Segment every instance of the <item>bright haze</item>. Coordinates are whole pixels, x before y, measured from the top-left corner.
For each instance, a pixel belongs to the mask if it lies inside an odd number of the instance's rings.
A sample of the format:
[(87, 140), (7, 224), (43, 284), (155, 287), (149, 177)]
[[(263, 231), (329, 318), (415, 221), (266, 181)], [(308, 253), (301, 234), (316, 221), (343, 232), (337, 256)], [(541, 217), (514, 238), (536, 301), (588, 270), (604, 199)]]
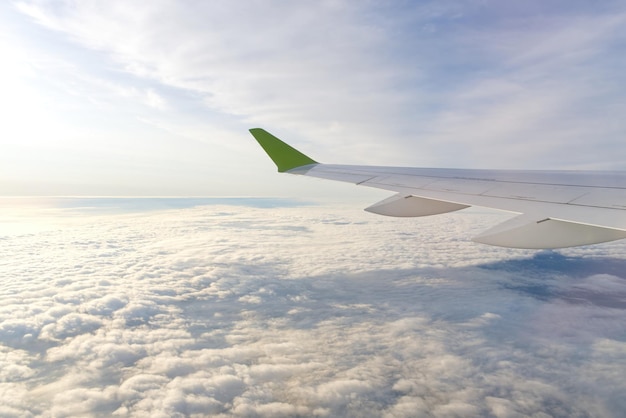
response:
[[(513, 2), (489, 1), (362, 2), (322, 1), (305, 4), (267, 1), (232, 2), (172, 1), (144, 2), (88, 1), (7, 1), (0, 4), (0, 75), (2, 123), (0, 127), (0, 185), (3, 195), (291, 195), (302, 186), (296, 179), (275, 178), (273, 167), (246, 132), (249, 127), (264, 127), (322, 162), (445, 167), (556, 169), (624, 169), (626, 73), (624, 69), (626, 8), (623, 2), (545, 1)], [(312, 183), (307, 192), (313, 195), (356, 193), (356, 189)]]

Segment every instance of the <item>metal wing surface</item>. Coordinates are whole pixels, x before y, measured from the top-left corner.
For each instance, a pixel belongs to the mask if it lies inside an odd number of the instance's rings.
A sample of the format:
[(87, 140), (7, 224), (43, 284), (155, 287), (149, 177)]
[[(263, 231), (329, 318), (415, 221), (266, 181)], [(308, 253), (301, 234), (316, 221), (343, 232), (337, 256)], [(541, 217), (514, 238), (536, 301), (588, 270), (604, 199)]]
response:
[(252, 129), (251, 132), (282, 172), (345, 182), (397, 192), (392, 196), (365, 209), (370, 212), (390, 216), (425, 216), (454, 211), (473, 206), (487, 207), (517, 213), (519, 215), (480, 234), (473, 240), (485, 244), (517, 248), (558, 248), (592, 244), (626, 238), (626, 172), (490, 170), (391, 167), (321, 164), (301, 153), (262, 129)]

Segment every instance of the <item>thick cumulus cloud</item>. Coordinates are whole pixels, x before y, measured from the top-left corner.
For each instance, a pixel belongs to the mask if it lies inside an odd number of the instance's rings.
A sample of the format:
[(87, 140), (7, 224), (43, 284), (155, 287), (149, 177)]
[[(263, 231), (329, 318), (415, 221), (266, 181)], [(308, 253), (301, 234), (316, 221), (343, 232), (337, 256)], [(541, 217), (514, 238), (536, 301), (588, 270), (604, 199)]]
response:
[(257, 417), (328, 416), (443, 417), (466, 416), (619, 416), (626, 408), (622, 395), (626, 387), (626, 266), (623, 242), (557, 252), (528, 252), (480, 246), (466, 239), (503, 216), (475, 211), (414, 220), (390, 219), (339, 207), (255, 208), (228, 206), (210, 206), (161, 212), (80, 217), (61, 228), (53, 227), (32, 233), (0, 237), (0, 416), (127, 416), (140, 417), (227, 416)]

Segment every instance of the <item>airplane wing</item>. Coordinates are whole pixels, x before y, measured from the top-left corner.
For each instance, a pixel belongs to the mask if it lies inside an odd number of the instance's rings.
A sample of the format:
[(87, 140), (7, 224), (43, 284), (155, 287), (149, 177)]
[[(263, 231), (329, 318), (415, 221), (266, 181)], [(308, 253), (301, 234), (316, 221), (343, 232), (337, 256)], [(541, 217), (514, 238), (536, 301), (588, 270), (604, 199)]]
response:
[(473, 206), (482, 206), (520, 214), (484, 232), (472, 240), (481, 243), (505, 247), (538, 249), (559, 248), (593, 244), (626, 238), (626, 172), (493, 170), (389, 167), (325, 164), (319, 163), (260, 128), (249, 130), (277, 166), (279, 172), (345, 182), (392, 191), (397, 194), (364, 209), (377, 214), (399, 217), (416, 217), (445, 213)]

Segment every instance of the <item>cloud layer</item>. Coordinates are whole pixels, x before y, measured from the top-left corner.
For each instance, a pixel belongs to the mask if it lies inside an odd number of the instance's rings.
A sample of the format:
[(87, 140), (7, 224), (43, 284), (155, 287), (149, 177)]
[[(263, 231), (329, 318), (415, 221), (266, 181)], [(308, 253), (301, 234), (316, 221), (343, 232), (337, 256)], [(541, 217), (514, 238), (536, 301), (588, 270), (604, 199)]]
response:
[(219, 205), (140, 214), (94, 215), (61, 219), (65, 227), (0, 237), (2, 266), (0, 282), (0, 415), (6, 416), (268, 416), (438, 416), (618, 416), (624, 409), (626, 286), (623, 242), (560, 252), (537, 253), (480, 246), (465, 239), (501, 215), (475, 211), (417, 220), (388, 219), (341, 207), (256, 208)]

